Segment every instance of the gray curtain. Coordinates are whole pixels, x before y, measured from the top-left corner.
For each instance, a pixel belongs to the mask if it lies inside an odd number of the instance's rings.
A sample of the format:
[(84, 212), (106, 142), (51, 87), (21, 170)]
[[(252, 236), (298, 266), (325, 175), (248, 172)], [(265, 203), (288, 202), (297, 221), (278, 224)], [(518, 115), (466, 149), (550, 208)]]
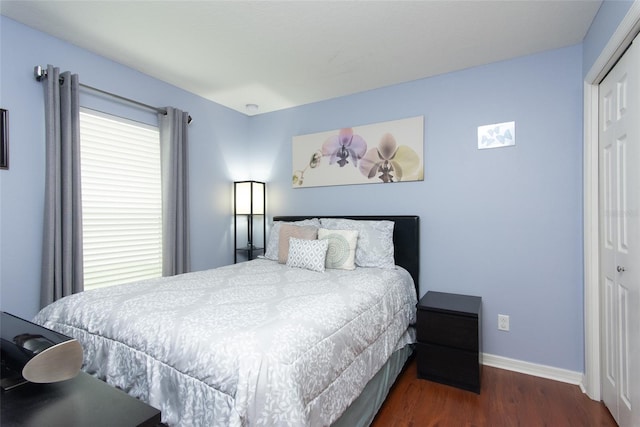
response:
[(187, 133), (189, 116), (186, 112), (167, 106), (167, 114), (159, 114), (161, 150), (162, 176), (163, 220), (163, 276), (168, 276), (190, 272), (188, 190), (188, 142)]
[(45, 306), (58, 299), (83, 290), (82, 228), (80, 170), (79, 92), (78, 76), (69, 72), (60, 73), (59, 69), (49, 65), (44, 85), (45, 99), (45, 128), (46, 134), (44, 231), (41, 288), (41, 306)]

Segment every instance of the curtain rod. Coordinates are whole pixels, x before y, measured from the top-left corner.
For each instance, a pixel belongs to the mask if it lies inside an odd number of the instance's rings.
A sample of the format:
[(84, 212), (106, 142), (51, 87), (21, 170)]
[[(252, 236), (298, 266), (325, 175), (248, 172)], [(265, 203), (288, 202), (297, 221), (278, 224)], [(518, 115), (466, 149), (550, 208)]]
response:
[[(97, 93), (101, 95), (106, 96), (112, 98), (141, 107), (154, 112), (166, 115), (167, 113), (166, 108), (156, 107), (116, 94), (100, 89), (81, 83), (79, 83), (81, 87)], [(47, 77), (47, 70), (42, 68), (42, 67), (38, 65), (34, 67), (34, 76), (37, 81), (41, 81), (42, 79)], [(193, 120), (189, 114), (188, 119), (188, 123), (191, 123)], [(60, 84), (65, 80), (60, 76)]]

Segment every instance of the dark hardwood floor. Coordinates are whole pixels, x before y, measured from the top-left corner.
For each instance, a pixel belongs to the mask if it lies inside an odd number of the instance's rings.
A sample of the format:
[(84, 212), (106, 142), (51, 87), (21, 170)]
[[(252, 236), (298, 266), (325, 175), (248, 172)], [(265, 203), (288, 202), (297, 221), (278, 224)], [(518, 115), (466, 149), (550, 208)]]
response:
[(416, 372), (416, 362), (414, 358), (405, 369), (394, 386), (371, 427), (475, 426), (508, 427), (548, 426), (552, 427), (577, 426), (581, 427), (600, 426), (616, 426), (615, 422), (602, 402), (592, 401), (578, 386), (495, 368), (484, 366), (482, 372), (481, 395), (425, 380), (417, 379)]

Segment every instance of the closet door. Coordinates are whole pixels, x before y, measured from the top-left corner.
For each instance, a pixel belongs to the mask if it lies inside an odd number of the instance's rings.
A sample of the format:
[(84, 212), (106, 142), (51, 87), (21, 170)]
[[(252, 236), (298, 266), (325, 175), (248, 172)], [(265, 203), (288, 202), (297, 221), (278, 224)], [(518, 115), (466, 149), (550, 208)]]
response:
[(602, 388), (603, 400), (618, 423), (622, 427), (640, 425), (640, 322), (640, 170), (640, 45), (640, 40), (636, 40), (600, 85), (599, 103), (600, 229), (601, 275), (600, 279), (601, 295), (601, 332), (603, 373)]

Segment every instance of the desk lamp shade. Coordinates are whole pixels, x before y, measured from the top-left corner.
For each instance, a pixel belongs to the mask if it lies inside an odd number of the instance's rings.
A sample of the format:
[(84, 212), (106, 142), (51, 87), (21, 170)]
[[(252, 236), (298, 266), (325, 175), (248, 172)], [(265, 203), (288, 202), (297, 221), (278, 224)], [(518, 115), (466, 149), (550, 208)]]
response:
[(3, 375), (7, 372), (19, 373), (26, 381), (37, 383), (48, 383), (66, 380), (75, 377), (80, 370), (83, 360), (83, 353), (81, 345), (77, 340), (4, 312), (1, 312), (1, 348)]

